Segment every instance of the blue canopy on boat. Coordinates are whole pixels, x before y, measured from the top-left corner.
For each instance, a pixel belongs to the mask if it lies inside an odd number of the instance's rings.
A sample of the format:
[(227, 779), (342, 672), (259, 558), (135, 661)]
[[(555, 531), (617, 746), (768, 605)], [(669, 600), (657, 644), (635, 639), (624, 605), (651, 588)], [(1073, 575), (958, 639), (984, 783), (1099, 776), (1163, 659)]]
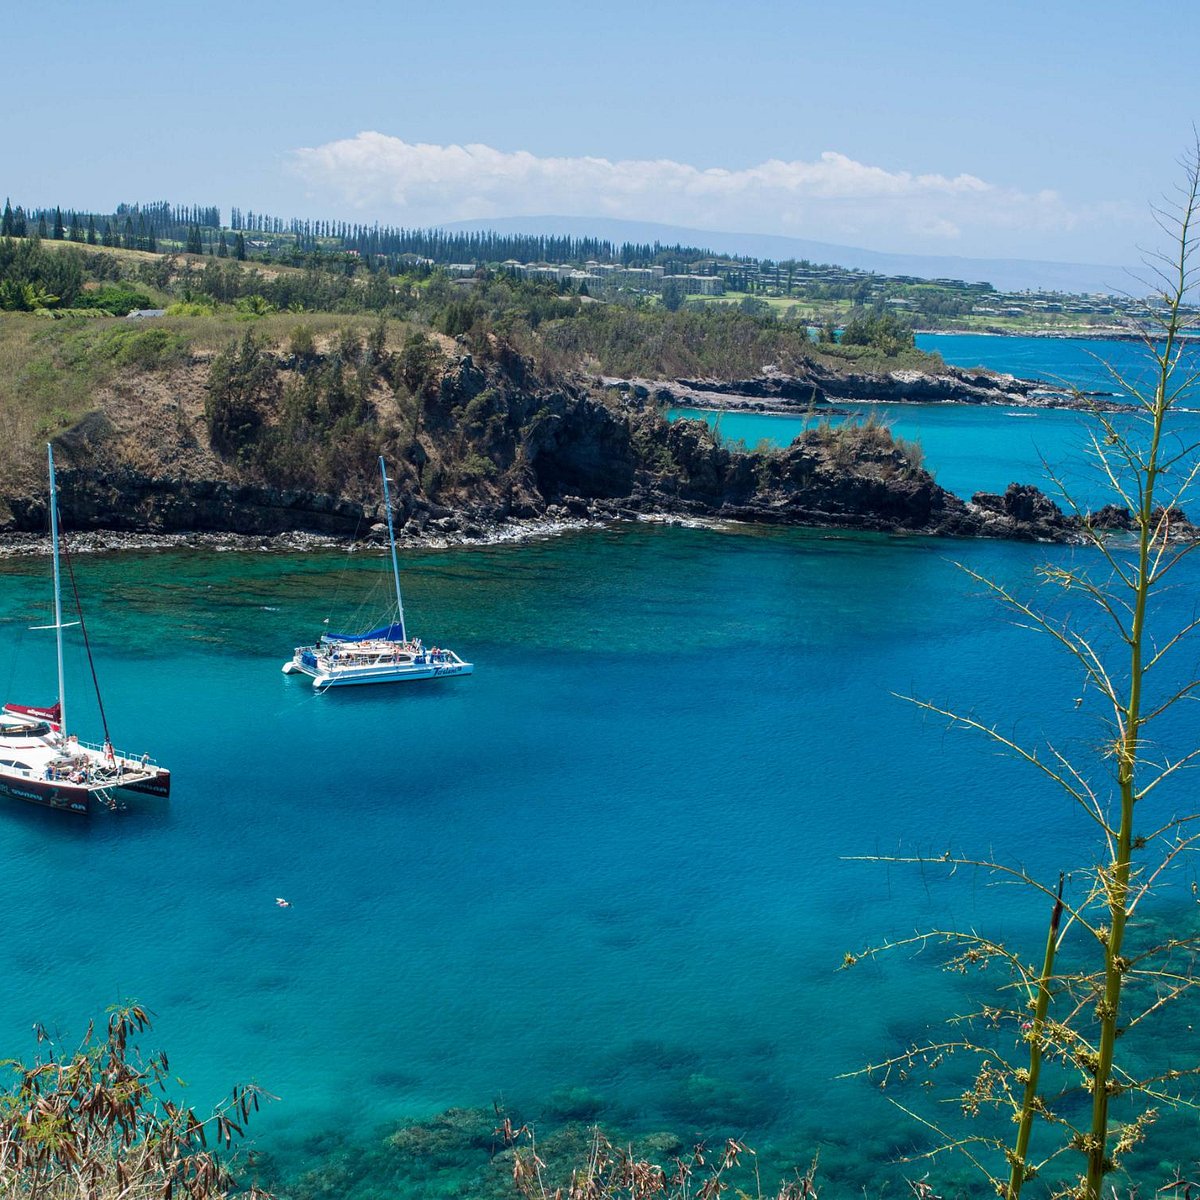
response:
[(364, 633), (353, 635), (328, 633), (324, 634), (324, 639), (329, 642), (351, 643), (372, 640), (396, 641), (401, 642), (406, 640), (405, 629), (402, 623), (396, 622)]

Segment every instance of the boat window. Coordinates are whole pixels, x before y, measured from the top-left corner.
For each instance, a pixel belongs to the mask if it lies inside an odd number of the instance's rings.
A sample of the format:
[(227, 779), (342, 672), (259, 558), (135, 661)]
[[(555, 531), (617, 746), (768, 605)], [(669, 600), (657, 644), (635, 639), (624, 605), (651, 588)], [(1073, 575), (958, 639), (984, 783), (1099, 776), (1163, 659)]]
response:
[(13, 768), (28, 771), (32, 769), (27, 763), (14, 760), (0, 760), (0, 768)]

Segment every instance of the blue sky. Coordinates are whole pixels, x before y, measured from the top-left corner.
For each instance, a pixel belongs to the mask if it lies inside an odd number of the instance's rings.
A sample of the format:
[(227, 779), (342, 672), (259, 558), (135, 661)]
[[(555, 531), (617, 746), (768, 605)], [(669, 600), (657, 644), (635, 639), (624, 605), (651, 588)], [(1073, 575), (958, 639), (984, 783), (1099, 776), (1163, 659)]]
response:
[(22, 203), (107, 208), (120, 201), (161, 198), (300, 215), (412, 224), (537, 213), (616, 216), (704, 228), (785, 234), (888, 251), (1126, 263), (1152, 238), (1148, 206), (1178, 178), (1177, 162), (1200, 118), (1200, 78), (1191, 59), (1200, 40), (1200, 6), (1160, 2), (871, 3), (541, 2), (431, 4), (385, 3), (84, 3), (44, 0), (5, 25), (6, 102), (0, 112), (0, 190)]

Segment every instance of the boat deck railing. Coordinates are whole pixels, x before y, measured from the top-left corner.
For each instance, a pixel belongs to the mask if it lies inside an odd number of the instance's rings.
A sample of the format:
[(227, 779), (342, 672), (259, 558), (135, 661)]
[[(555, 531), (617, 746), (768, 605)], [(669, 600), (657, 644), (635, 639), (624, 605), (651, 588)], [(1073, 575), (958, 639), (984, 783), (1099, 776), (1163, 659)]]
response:
[[(147, 754), (138, 755), (101, 744), (75, 738), (72, 743), (80, 748), (96, 752), (116, 765), (124, 763), (128, 765), (125, 774), (135, 773), (140, 770), (153, 775), (159, 768), (157, 761)], [(62, 749), (67, 749), (71, 743), (64, 743)]]

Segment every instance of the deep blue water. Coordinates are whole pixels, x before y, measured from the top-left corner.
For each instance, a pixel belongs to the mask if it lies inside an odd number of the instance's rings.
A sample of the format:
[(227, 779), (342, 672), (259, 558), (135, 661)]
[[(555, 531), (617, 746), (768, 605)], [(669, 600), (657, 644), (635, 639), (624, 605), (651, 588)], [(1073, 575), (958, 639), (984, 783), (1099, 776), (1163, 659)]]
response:
[[(975, 871), (848, 862), (849, 856), (952, 849), (1002, 853), (1046, 877), (1090, 859), (1092, 827), (1042, 780), (898, 697), (911, 694), (965, 709), (1022, 737), (1052, 736), (1064, 748), (1088, 753), (1102, 735), (1094, 699), (1047, 643), (1009, 621), (951, 559), (1028, 591), (1036, 564), (1083, 554), (1069, 549), (751, 529), (722, 532), (633, 525), (528, 544), (405, 556), (410, 627), (478, 663), (470, 679), (317, 696), (278, 669), (294, 643), (318, 633), (322, 618), (386, 578), (380, 555), (173, 552), (92, 556), (76, 563), (116, 743), (153, 752), (174, 770), (174, 797), (78, 821), (12, 804), (0, 809), (0, 854), (8, 903), (0, 956), (0, 1047), (30, 1055), (35, 1020), (74, 1037), (111, 1002), (135, 996), (158, 1013), (154, 1034), (199, 1108), (251, 1078), (282, 1098), (257, 1123), (260, 1146), (317, 1155), (323, 1130), (370, 1124), (502, 1100), (525, 1118), (548, 1112), (561, 1089), (588, 1089), (602, 1120), (624, 1127), (739, 1136), (762, 1148), (767, 1166), (806, 1165), (819, 1144), (828, 1195), (860, 1194), (915, 1132), (871, 1085), (837, 1077), (896, 1051), (970, 1005), (963, 979), (937, 970), (937, 955), (905, 953), (839, 973), (844, 953), (927, 926), (987, 926), (1040, 955), (1046, 906)], [(54, 693), (50, 635), (26, 627), (45, 622), (48, 564), (30, 559), (0, 561), (0, 642), (7, 697), (42, 703)], [(1184, 563), (1163, 619), (1178, 622), (1194, 614), (1195, 569)], [(76, 726), (96, 731), (78, 646), (71, 649)], [(1166, 750), (1191, 732), (1179, 722), (1163, 729)], [(1173, 877), (1185, 904), (1190, 872)]]

